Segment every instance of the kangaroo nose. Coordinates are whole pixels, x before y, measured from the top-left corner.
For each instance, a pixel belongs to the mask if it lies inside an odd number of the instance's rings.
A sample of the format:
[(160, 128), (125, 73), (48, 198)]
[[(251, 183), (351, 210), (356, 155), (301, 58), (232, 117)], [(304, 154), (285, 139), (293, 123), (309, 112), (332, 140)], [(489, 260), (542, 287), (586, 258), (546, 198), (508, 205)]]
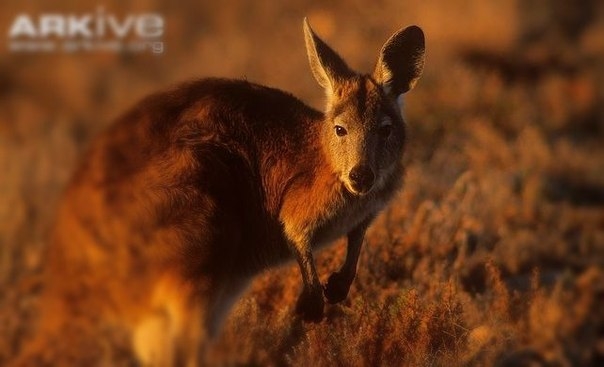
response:
[(373, 185), (375, 178), (375, 176), (371, 168), (367, 166), (360, 165), (355, 167), (350, 171), (349, 176), (351, 182), (352, 188), (356, 191), (360, 193), (365, 193), (369, 191)]

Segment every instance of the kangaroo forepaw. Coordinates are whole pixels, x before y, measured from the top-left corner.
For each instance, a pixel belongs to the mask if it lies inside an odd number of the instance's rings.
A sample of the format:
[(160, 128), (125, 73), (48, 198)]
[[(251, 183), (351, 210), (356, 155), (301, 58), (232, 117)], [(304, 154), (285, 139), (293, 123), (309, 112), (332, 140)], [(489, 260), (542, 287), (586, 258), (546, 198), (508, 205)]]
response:
[(338, 303), (346, 299), (351, 283), (348, 278), (339, 272), (335, 272), (330, 275), (324, 289), (324, 293), (326, 298), (329, 303), (333, 304)]
[(303, 291), (298, 300), (296, 306), (296, 313), (301, 316), (304, 321), (309, 322), (320, 322), (323, 318), (323, 314), (324, 304), (323, 295), (320, 289), (316, 291)]

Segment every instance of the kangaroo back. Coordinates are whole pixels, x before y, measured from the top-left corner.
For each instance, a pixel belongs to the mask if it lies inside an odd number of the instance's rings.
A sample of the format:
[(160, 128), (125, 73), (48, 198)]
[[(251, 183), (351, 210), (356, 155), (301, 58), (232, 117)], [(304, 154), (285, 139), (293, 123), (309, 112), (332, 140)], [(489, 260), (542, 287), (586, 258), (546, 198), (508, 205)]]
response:
[[(321, 321), (325, 299), (331, 303), (344, 300), (355, 275), (360, 248), (366, 228), (394, 194), (402, 182), (405, 127), (395, 98), (413, 87), (423, 67), (423, 33), (415, 26), (398, 32), (383, 46), (373, 75), (355, 74), (305, 23), (305, 33), (311, 71), (328, 96), (326, 112), (315, 111), (288, 93), (244, 81), (221, 79), (205, 79), (183, 84), (173, 89), (147, 97), (96, 139), (64, 194), (48, 249), (46, 279), (40, 330), (21, 360), (35, 357), (38, 364), (67, 365), (99, 365), (122, 359), (157, 366), (203, 363), (204, 351), (232, 305), (257, 273), (291, 258), (298, 261), (304, 286), (295, 311), (307, 321)], [(323, 288), (316, 272), (312, 252), (344, 235), (349, 239), (348, 253), (341, 270), (331, 275)], [(66, 340), (59, 335), (68, 332), (74, 337)], [(81, 344), (69, 347), (75, 337)]]

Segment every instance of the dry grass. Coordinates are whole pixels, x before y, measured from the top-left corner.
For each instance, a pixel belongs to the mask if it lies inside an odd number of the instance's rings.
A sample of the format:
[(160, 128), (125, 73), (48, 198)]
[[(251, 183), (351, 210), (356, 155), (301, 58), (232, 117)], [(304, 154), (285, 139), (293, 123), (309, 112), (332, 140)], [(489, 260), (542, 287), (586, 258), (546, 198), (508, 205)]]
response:
[[(307, 14), (317, 30), (356, 67), (369, 70), (383, 41), (398, 27), (416, 22), (426, 30), (428, 46), (427, 73), (406, 101), (411, 140), (406, 159), (408, 167), (405, 190), (369, 231), (357, 278), (346, 302), (328, 307), (326, 320), (318, 325), (303, 324), (291, 316), (302, 283), (293, 263), (259, 276), (249, 293), (238, 303), (210, 354), (214, 364), (279, 365), (395, 365), (418, 366), (485, 365), (508, 366), (596, 366), (604, 364), (604, 134), (603, 91), (604, 7), (594, 2), (543, 1), (543, 9), (524, 6), (521, 1), (455, 2), (386, 1), (375, 7), (356, 1), (307, 6), (301, 0), (284, 3), (197, 2), (178, 7), (144, 0), (131, 7), (106, 5), (118, 13), (139, 9), (160, 11), (167, 18), (167, 53), (161, 56), (104, 54), (82, 55), (14, 55), (0, 50), (0, 297), (0, 364), (7, 362), (30, 332), (36, 314), (37, 270), (43, 261), (45, 238), (58, 197), (88, 142), (120, 112), (149, 92), (187, 78), (211, 75), (241, 77), (286, 89), (320, 107), (321, 93), (308, 72), (301, 34), (301, 18)], [(318, 256), (319, 271), (324, 278), (341, 264), (345, 249), (341, 242)], [(0, 7), (2, 30), (19, 11), (51, 10), (10, 1)], [(52, 8), (78, 12), (91, 8), (66, 1)]]

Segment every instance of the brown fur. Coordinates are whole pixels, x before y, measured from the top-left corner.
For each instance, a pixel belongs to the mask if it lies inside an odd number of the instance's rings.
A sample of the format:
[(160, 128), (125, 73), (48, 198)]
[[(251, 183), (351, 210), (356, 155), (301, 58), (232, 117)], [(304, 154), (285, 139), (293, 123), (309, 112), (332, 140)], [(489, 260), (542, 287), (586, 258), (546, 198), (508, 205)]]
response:
[[(373, 75), (359, 75), (350, 71), (337, 55), (305, 26), (312, 71), (329, 93), (327, 113), (315, 111), (291, 95), (278, 90), (243, 81), (204, 78), (146, 98), (97, 138), (70, 184), (60, 207), (48, 252), (47, 280), (40, 331), (20, 363), (45, 365), (93, 365), (116, 364), (134, 354), (143, 365), (194, 365), (202, 360), (205, 341), (218, 331), (222, 317), (256, 273), (294, 257), (300, 265), (305, 286), (296, 309), (306, 320), (319, 321), (323, 313), (323, 292), (331, 303), (345, 298), (355, 273), (357, 260), (365, 229), (398, 189), (403, 173), (404, 123), (394, 100), (422, 73), (419, 58), (411, 63), (418, 70), (405, 70), (412, 76), (394, 86), (399, 90), (392, 92), (392, 75), (401, 74), (396, 68), (382, 73), (391, 63), (381, 60)], [(350, 247), (344, 267), (330, 277), (324, 292), (316, 274), (311, 251), (347, 233)], [(366, 194), (350, 191), (349, 168), (363, 164), (375, 173), (375, 182)], [(332, 126), (339, 120), (349, 123), (350, 154), (338, 155), (332, 150), (341, 149)], [(392, 132), (385, 139), (376, 134), (383, 118), (392, 122)], [(100, 356), (110, 357), (113, 361), (101, 361)]]

